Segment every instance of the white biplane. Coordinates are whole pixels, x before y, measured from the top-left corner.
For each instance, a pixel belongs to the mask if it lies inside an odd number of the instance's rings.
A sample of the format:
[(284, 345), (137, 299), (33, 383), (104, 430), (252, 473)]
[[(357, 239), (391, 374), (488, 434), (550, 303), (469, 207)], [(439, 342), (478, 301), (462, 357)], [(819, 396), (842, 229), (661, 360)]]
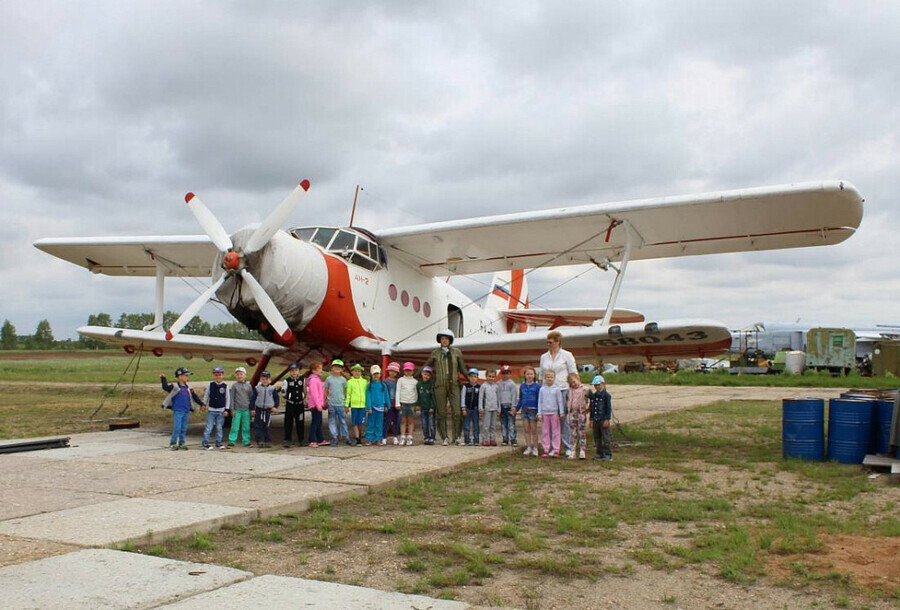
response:
[[(433, 223), (372, 232), (358, 227), (312, 226), (281, 230), (310, 184), (304, 180), (260, 225), (245, 227), (230, 236), (199, 198), (190, 193), (184, 198), (207, 235), (139, 237), (49, 238), (34, 242), (37, 248), (95, 272), (115, 276), (156, 276), (155, 322), (141, 331), (93, 326), (78, 328), (79, 334), (134, 350), (242, 360), (257, 367), (255, 378), (273, 357), (279, 362), (326, 360), (336, 356), (370, 362), (392, 358), (422, 362), (435, 346), (435, 331), (449, 327), (471, 366), (535, 364), (546, 349), (546, 329), (564, 326), (564, 345), (579, 359), (611, 361), (712, 356), (728, 349), (732, 338), (727, 327), (713, 320), (693, 319), (647, 322), (639, 312), (614, 307), (629, 261), (634, 260), (838, 244), (854, 233), (862, 218), (863, 200), (854, 186), (844, 181), (816, 182), (546, 210)], [(526, 269), (590, 263), (616, 272), (605, 309), (549, 309), (529, 307)], [(228, 339), (178, 334), (209, 299), (219, 300), (238, 321), (261, 333), (265, 341)], [(177, 276), (211, 277), (211, 286), (192, 303), (169, 329), (162, 329), (165, 278)], [(445, 281), (446, 276), (494, 272), (490, 294), (482, 307)]]

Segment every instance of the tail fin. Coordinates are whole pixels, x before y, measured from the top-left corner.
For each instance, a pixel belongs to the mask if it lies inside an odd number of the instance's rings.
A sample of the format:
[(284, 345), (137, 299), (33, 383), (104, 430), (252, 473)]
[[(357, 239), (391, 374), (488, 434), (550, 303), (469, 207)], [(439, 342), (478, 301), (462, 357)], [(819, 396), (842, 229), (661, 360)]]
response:
[[(499, 271), (494, 274), (491, 284), (492, 290), (485, 304), (485, 309), (495, 310), (514, 309), (527, 309), (529, 304), (529, 297), (526, 277), (523, 269), (512, 269), (514, 270)], [(507, 332), (524, 332), (528, 327), (523, 323), (517, 323), (512, 320), (506, 320)]]

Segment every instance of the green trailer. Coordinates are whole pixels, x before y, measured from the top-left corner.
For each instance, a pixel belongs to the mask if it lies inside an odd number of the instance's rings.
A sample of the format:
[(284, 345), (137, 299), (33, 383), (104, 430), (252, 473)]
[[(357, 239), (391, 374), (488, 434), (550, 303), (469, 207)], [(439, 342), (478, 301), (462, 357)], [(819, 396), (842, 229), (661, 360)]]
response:
[(888, 374), (900, 377), (900, 341), (894, 340), (883, 340), (875, 343), (873, 348), (872, 361), (872, 371), (875, 376), (884, 376)]
[(856, 338), (853, 329), (837, 328), (812, 328), (807, 333), (807, 368), (816, 371), (826, 370), (835, 375), (847, 375), (856, 367)]

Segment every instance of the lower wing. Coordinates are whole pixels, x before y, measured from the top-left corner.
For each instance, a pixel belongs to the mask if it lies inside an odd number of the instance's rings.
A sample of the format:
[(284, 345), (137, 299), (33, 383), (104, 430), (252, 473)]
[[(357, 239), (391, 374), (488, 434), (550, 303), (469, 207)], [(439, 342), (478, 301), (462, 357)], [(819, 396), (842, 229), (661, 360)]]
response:
[[(506, 319), (532, 326), (555, 328), (562, 326), (591, 326), (595, 321), (603, 319), (606, 309), (568, 308), (550, 308), (546, 309), (502, 309), (497, 312)], [(644, 322), (644, 316), (639, 312), (627, 309), (615, 308), (611, 317), (611, 324), (622, 324)]]
[[(563, 332), (563, 348), (573, 353), (576, 360), (631, 361), (638, 359), (666, 359), (713, 356), (727, 351), (732, 343), (729, 329), (718, 322), (700, 319), (688, 319), (646, 323), (630, 323), (601, 327), (571, 328)], [(537, 366), (541, 355), (547, 350), (546, 329), (493, 336), (480, 335), (476, 338), (458, 338), (453, 345), (462, 350), (465, 364), (480, 367), (496, 366), (502, 364)], [(432, 341), (400, 342), (392, 350), (393, 358), (423, 361), (436, 346)]]
[(246, 362), (253, 367), (261, 355), (277, 356), (288, 350), (281, 346), (263, 341), (179, 334), (167, 342), (164, 332), (159, 332), (92, 326), (85, 326), (76, 330), (80, 335), (106, 343), (122, 347), (126, 352), (145, 351), (150, 352), (157, 356), (168, 355), (178, 355), (190, 358), (196, 356), (210, 361), (216, 358)]

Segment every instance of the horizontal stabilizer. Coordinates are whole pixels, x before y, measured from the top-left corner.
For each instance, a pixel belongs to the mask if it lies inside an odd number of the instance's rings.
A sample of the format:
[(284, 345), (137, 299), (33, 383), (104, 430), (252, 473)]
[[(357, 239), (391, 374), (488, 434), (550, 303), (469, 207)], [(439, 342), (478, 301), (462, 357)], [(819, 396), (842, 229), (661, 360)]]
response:
[[(555, 308), (551, 309), (506, 309), (498, 310), (498, 313), (506, 319), (537, 327), (548, 327), (552, 329), (562, 326), (591, 326), (596, 320), (602, 320), (606, 312), (604, 308), (597, 309), (575, 308)], [(634, 310), (616, 308), (613, 313), (610, 324), (622, 324), (644, 322), (644, 315)]]

